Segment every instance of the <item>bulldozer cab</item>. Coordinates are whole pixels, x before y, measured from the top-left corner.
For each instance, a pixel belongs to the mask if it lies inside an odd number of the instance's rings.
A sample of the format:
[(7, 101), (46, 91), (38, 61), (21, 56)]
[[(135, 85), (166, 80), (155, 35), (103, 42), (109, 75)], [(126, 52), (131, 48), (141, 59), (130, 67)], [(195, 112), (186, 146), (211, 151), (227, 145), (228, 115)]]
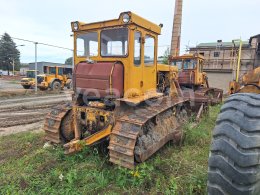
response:
[(179, 82), (180, 84), (188, 87), (189, 86), (196, 86), (203, 85), (205, 82), (205, 73), (203, 73), (203, 66), (204, 60), (202, 56), (200, 55), (195, 54), (195, 55), (190, 54), (186, 54), (186, 55), (174, 57), (170, 57), (170, 64), (178, 67), (179, 71)]
[(130, 101), (137, 103), (151, 97), (159, 96), (156, 91), (157, 77), (157, 56), (158, 36), (161, 32), (161, 27), (131, 12), (122, 12), (118, 19), (111, 20), (87, 24), (80, 22), (72, 22), (71, 24), (74, 35), (74, 44), (75, 84), (78, 89), (78, 93), (87, 93), (89, 97), (94, 95), (87, 92), (90, 88), (97, 93), (94, 96), (98, 95), (102, 98), (107, 95), (114, 97), (123, 101)]

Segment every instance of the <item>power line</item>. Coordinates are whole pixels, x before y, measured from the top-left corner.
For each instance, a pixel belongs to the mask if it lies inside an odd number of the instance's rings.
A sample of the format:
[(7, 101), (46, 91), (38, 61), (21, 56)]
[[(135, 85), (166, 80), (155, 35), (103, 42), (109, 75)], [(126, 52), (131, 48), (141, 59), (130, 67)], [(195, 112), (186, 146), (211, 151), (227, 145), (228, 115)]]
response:
[[(52, 47), (66, 50), (73, 51), (73, 49), (68, 48), (60, 46), (50, 44), (46, 43), (38, 42), (30, 40), (20, 38), (14, 37), (12, 37), (10, 38), (18, 40), (28, 42), (35, 44), (43, 45)], [(3, 36), (4, 35), (0, 35), (2, 38)]]

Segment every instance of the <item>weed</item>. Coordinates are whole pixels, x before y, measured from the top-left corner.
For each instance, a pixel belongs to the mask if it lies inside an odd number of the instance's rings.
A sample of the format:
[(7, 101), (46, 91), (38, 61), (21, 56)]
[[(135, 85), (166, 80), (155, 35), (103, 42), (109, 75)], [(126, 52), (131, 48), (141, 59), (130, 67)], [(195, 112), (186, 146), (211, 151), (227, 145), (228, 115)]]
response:
[(92, 148), (84, 147), (82, 151), (76, 154), (68, 156), (64, 155), (62, 147), (57, 146), (43, 149), (44, 142), (43, 133), (36, 133), (30, 132), (13, 135), (0, 138), (0, 194), (112, 194), (172, 194), (206, 194), (207, 168), (207, 163), (209, 150), (209, 146), (211, 139), (211, 132), (214, 127), (216, 118), (221, 106), (210, 107), (209, 116), (203, 118), (199, 124), (195, 126), (192, 121), (183, 126), (186, 132), (186, 138), (184, 146), (178, 147), (170, 143), (163, 148), (144, 163), (140, 164), (133, 170), (126, 169), (109, 163), (107, 156), (100, 154), (98, 148)]

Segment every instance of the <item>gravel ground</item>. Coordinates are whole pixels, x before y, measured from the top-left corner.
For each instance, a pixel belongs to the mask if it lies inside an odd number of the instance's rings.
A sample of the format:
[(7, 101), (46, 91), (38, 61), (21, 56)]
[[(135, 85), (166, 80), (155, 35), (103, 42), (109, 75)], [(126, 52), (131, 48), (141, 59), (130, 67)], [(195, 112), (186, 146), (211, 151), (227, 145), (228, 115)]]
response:
[(50, 111), (53, 106), (60, 104), (66, 103), (71, 101), (71, 94), (68, 92), (63, 94), (28, 97), (20, 97), (5, 99), (0, 99), (0, 136), (8, 135), (14, 133), (22, 132), (23, 131), (27, 131), (38, 130), (42, 128), (45, 115)]
[(13, 80), (15, 81), (11, 80), (5, 80), (0, 78), (0, 91), (3, 91), (13, 89), (23, 89), (23, 88), (19, 82), (20, 81)]

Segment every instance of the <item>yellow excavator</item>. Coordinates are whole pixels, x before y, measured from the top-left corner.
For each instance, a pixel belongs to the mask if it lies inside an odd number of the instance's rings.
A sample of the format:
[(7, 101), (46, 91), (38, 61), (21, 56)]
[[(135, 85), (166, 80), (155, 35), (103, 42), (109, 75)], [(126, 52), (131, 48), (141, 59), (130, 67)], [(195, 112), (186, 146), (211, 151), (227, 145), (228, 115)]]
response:
[[(72, 100), (72, 104), (58, 105), (46, 116), (44, 127), (46, 140), (59, 144), (64, 144), (65, 152), (69, 154), (80, 150), (85, 146), (97, 145), (102, 148), (108, 148), (110, 161), (123, 167), (134, 168), (135, 164), (143, 162), (165, 145), (169, 141), (179, 142), (183, 138), (182, 125), (187, 119), (190, 108), (190, 100), (184, 97), (178, 82), (178, 68), (174, 66), (157, 64), (158, 36), (161, 32), (161, 25), (157, 25), (131, 12), (122, 12), (117, 19), (92, 23), (72, 22), (71, 25), (74, 36), (74, 61), (75, 65), (73, 77), (73, 86), (74, 94)], [(166, 94), (161, 90), (166, 84), (169, 90)], [(160, 75), (164, 76), (162, 80)]]
[(240, 60), (238, 60), (236, 79), (229, 84), (229, 93), (231, 94), (222, 107), (217, 119), (215, 128), (214, 128), (208, 163), (208, 194), (241, 194), (256, 195), (260, 194), (260, 163), (259, 159), (260, 155), (260, 76), (260, 67), (256, 67), (244, 75), (240, 76)]

